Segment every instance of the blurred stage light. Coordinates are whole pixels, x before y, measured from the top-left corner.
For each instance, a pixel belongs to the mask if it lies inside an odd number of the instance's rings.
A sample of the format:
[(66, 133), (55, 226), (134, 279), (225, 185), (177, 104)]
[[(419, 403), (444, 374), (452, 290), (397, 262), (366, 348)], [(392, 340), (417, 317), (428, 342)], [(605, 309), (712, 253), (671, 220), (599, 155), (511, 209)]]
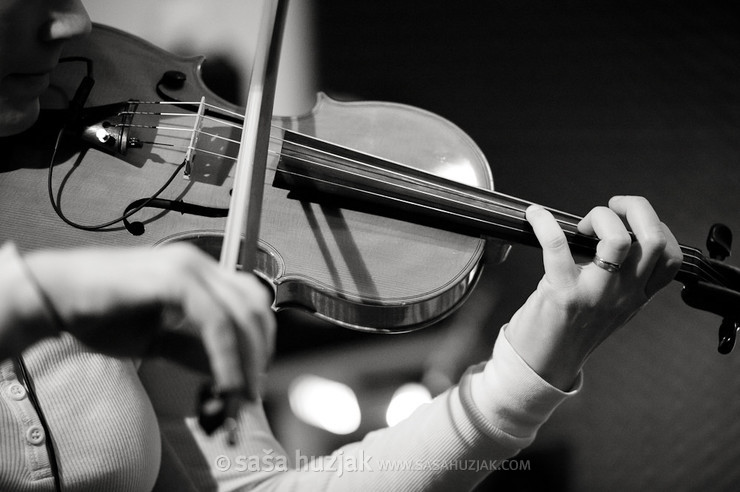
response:
[(344, 384), (314, 375), (304, 375), (295, 379), (291, 384), (288, 391), (290, 408), (297, 417), (307, 423), (335, 434), (344, 435), (352, 433), (359, 428), (361, 421), (361, 413), (356, 395), (350, 387)]
[(398, 388), (394, 393), (392, 397), (386, 413), (386, 421), (389, 426), (393, 426), (408, 417), (415, 410), (422, 405), (431, 401), (432, 399), (430, 392), (425, 386), (417, 383), (407, 383)]

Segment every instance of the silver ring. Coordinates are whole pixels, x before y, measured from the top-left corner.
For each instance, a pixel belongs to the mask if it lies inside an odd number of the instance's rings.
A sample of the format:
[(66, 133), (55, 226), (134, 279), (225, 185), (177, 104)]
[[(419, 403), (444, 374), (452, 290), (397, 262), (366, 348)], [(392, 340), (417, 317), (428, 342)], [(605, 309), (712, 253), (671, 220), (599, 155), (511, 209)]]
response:
[(621, 268), (621, 264), (610, 262), (605, 260), (599, 256), (595, 255), (592, 261), (596, 266), (605, 270), (610, 273), (614, 273), (618, 272)]

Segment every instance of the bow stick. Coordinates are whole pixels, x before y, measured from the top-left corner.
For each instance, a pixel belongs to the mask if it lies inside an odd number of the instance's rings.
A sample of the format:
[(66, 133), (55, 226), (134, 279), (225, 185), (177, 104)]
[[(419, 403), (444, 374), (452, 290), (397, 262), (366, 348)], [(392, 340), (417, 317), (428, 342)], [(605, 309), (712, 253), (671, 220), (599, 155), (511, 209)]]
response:
[[(252, 70), (239, 152), (220, 258), (220, 267), (230, 271), (236, 270), (238, 259), (244, 272), (251, 272), (255, 268), (262, 202), (272, 114), (279, 61), (280, 49), (287, 8), (287, 0), (265, 0)], [(226, 427), (230, 445), (236, 442), (236, 417), (241, 396), (238, 391), (220, 391), (209, 387), (201, 399), (200, 425), (209, 434), (222, 425)]]

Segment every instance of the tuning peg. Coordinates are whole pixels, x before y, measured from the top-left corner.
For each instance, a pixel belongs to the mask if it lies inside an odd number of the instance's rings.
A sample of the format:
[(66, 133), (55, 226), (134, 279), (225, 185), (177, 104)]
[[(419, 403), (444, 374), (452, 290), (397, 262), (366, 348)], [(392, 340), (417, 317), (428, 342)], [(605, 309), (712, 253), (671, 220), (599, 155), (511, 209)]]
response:
[(731, 254), (732, 238), (732, 232), (728, 226), (718, 223), (711, 226), (706, 243), (707, 248), (711, 258), (722, 261)]
[[(732, 232), (726, 225), (717, 223), (711, 226), (707, 239), (706, 244), (710, 257), (715, 260), (723, 261), (731, 254), (732, 238)], [(718, 351), (722, 354), (729, 354), (733, 349), (736, 341), (738, 330), (740, 330), (740, 324), (728, 318), (724, 318), (719, 330), (718, 337), (719, 335)]]
[(718, 351), (722, 354), (728, 354), (733, 350), (736, 340), (737, 334), (740, 329), (740, 324), (729, 319), (730, 318), (724, 318), (719, 330), (719, 338)]

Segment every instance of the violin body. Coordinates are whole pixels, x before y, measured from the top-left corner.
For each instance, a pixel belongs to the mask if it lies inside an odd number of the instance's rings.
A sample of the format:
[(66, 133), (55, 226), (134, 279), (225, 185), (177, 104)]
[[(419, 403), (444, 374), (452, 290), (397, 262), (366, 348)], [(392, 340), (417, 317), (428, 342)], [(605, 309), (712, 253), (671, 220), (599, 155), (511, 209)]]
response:
[[(361, 330), (400, 332), (420, 328), (447, 315), (463, 302), (479, 276), (486, 241), (480, 237), (343, 205), (336, 201), (313, 200), (275, 185), (275, 172), (281, 159), (282, 139), (286, 129), (454, 179), (464, 178), (468, 184), (487, 189), (494, 187), (490, 169), (480, 149), (458, 128), (442, 118), (416, 108), (388, 103), (339, 103), (320, 93), (315, 107), (308, 115), (274, 119), (267, 169), (256, 272), (274, 288), (274, 309), (300, 308), (337, 324)], [(201, 58), (179, 58), (135, 37), (112, 28), (96, 25), (89, 38), (68, 44), (64, 56), (81, 57), (92, 63), (93, 88), (84, 103), (82, 137), (64, 136), (54, 159), (51, 193), (67, 220), (79, 225), (101, 224), (123, 214), (132, 202), (152, 196), (175, 172), (175, 177), (158, 198), (220, 211), (228, 208), (241, 127), (217, 118), (196, 118), (197, 108), (157, 108), (127, 101), (201, 101), (240, 114), (243, 110), (213, 94), (200, 80)], [(86, 63), (73, 61), (59, 65), (43, 106), (48, 109), (35, 128), (4, 145), (6, 158), (0, 176), (0, 206), (3, 211), (0, 241), (13, 240), (22, 251), (53, 247), (158, 245), (174, 241), (189, 241), (217, 255), (226, 218), (146, 206), (129, 217), (144, 227), (136, 233), (119, 223), (95, 230), (84, 230), (64, 222), (52, 207), (47, 187), (48, 165), (52, 158), (55, 134), (44, 127), (56, 109), (66, 109), (86, 71)], [(187, 173), (176, 171), (188, 159)], [(197, 149), (189, 158), (187, 148)]]

